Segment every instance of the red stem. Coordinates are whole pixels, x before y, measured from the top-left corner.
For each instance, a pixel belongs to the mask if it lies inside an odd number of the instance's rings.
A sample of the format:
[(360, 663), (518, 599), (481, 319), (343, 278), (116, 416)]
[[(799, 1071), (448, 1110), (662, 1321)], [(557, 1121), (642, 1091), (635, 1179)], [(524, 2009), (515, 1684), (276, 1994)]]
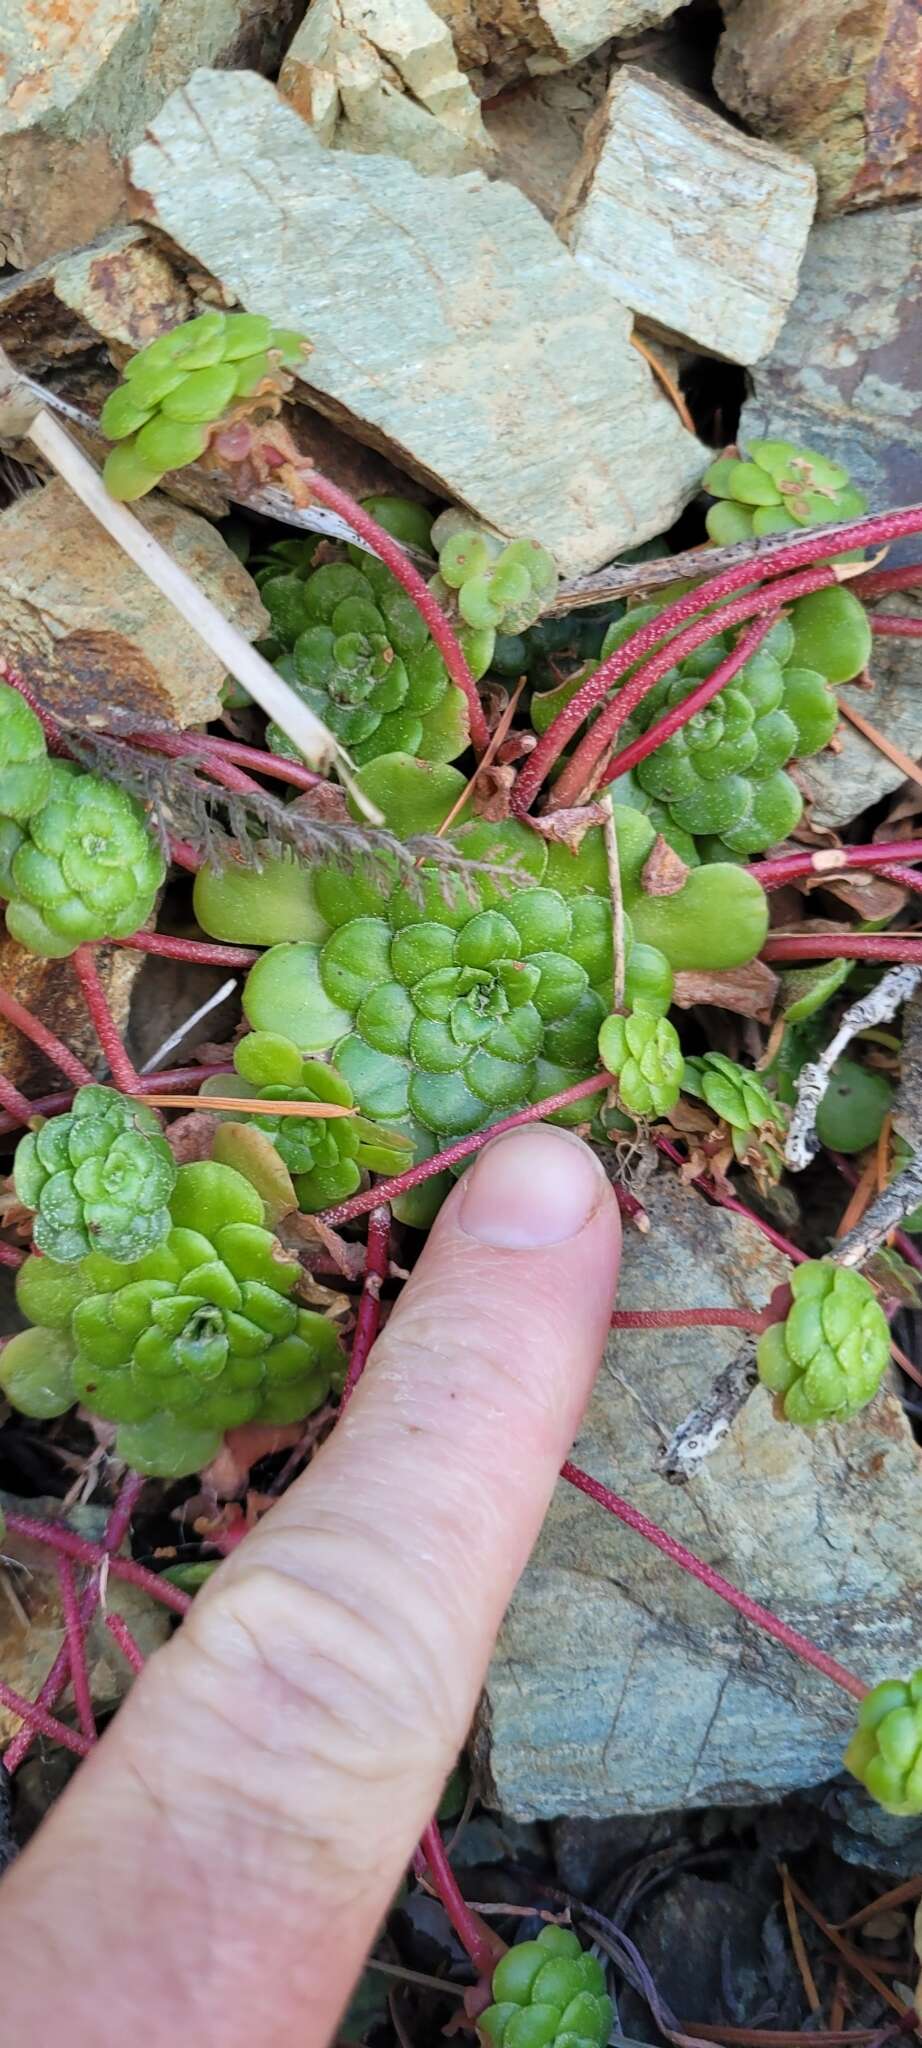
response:
[(437, 1822), (432, 1820), (423, 1833), (420, 1845), (435, 1889), (449, 1921), (480, 1976), (490, 1982), (502, 1949), (501, 1945), (478, 1920), (462, 1896), (448, 1858)]
[(170, 837), (170, 857), (174, 864), (193, 874), (197, 873), (203, 864), (203, 854), (188, 840)]
[(12, 1269), (18, 1269), (25, 1261), (26, 1253), (22, 1250), (12, 1246), (0, 1240), (0, 1265)]
[(767, 940), (759, 957), (766, 962), (790, 962), (836, 958), (871, 959), (889, 963), (903, 962), (922, 965), (922, 936), (902, 936), (893, 934), (835, 933), (830, 935), (812, 932), (805, 934), (780, 934)]
[(261, 956), (258, 949), (200, 942), (195, 940), (141, 930), (127, 937), (106, 942), (120, 947), (196, 964), (248, 968)]
[(767, 892), (784, 886), (789, 882), (807, 876), (834, 879), (851, 869), (882, 869), (892, 862), (922, 860), (922, 839), (906, 839), (871, 845), (846, 845), (833, 849), (812, 850), (805, 849), (752, 863), (748, 870)]
[(750, 1622), (859, 1701), (870, 1691), (868, 1686), (810, 1640), (734, 1585), (648, 1518), (604, 1485), (568, 1461), (561, 1469), (561, 1476), (642, 1537), (683, 1570), (698, 1580)]
[(850, 587), (862, 602), (915, 587), (922, 583), (922, 562), (871, 571), (856, 579)]
[(311, 495), (344, 518), (360, 536), (366, 540), (399, 582), (418, 610), (442, 656), (452, 680), (465, 695), (468, 705), (471, 742), (478, 757), (487, 749), (490, 736), (482, 704), (462, 648), (451, 625), (431, 591), (402, 548), (351, 495), (311, 468), (306, 479)]
[(98, 1567), (108, 1559), (108, 1569), (113, 1576), (139, 1587), (178, 1614), (184, 1615), (191, 1604), (190, 1596), (174, 1585), (133, 1560), (111, 1554), (106, 1543), (98, 1544), (80, 1536), (68, 1527), (16, 1512), (5, 1515), (6, 1525), (11, 1530), (31, 1538), (80, 1563)]
[(172, 758), (194, 758), (200, 760), (203, 767), (213, 780), (234, 793), (262, 795), (261, 787), (231, 762), (216, 754), (195, 734), (179, 734), (144, 730), (127, 735), (129, 743), (146, 748)]
[(128, 1535), (134, 1510), (146, 1484), (146, 1479), (142, 1474), (129, 1470), (126, 1474), (108, 1518), (103, 1539), (103, 1547), (106, 1552), (114, 1552), (120, 1549)]
[(3, 1767), (10, 1776), (15, 1766), (10, 1760), (12, 1753), (24, 1734), (28, 1735), (28, 1747), (36, 1733), (40, 1733), (81, 1757), (85, 1757), (92, 1746), (88, 1738), (72, 1729), (46, 1711), (42, 1704), (30, 1702), (0, 1679), (0, 1705), (21, 1718), (25, 1726), (12, 1739), (3, 1759)]
[(368, 1225), (365, 1268), (362, 1291), (357, 1314), (350, 1362), (341, 1400), (341, 1413), (346, 1406), (364, 1370), (369, 1354), (377, 1336), (381, 1317), (381, 1286), (388, 1273), (391, 1223), (391, 1211), (385, 1203), (370, 1212)]
[[(743, 1217), (754, 1226), (782, 1253), (794, 1263), (803, 1263), (808, 1256), (760, 1216), (734, 1197), (724, 1193), (720, 1186), (705, 1175), (696, 1175), (691, 1183), (717, 1205)], [(654, 1130), (651, 1134), (652, 1141), (658, 1150), (677, 1167), (684, 1168), (687, 1164), (681, 1153), (663, 1133)]]
[(685, 726), (691, 718), (730, 682), (763, 642), (781, 614), (779, 609), (755, 620), (740, 637), (735, 647), (699, 686), (640, 737), (611, 760), (599, 780), (602, 787), (634, 767)]
[(33, 1113), (32, 1107), (28, 1100), (13, 1083), (0, 1074), (0, 1103), (5, 1111), (22, 1122), (28, 1122)]
[(109, 1007), (96, 965), (95, 951), (92, 946), (84, 944), (78, 947), (71, 958), (88, 1013), (95, 1029), (115, 1086), (123, 1092), (130, 1093), (138, 1092), (139, 1077), (125, 1049)]
[(875, 637), (902, 637), (914, 639), (922, 638), (922, 618), (916, 616), (894, 615), (878, 615), (870, 614), (869, 619), (870, 630)]
[[(0, 1016), (4, 1017), (46, 1056), (77, 1088), (93, 1081), (93, 1077), (89, 1069), (37, 1018), (7, 990), (0, 986)], [(29, 1114), (34, 1113), (34, 1105)]]
[(323, 776), (307, 768), (303, 763), (232, 740), (208, 734), (201, 736), (200, 744), (210, 752), (229, 762), (251, 767), (266, 776), (285, 781), (303, 790), (309, 790), (326, 781)]
[(104, 1619), (106, 1628), (114, 1639), (132, 1670), (137, 1675), (143, 1670), (145, 1659), (133, 1635), (122, 1617), (112, 1610), (106, 1612)]
[(75, 1705), (82, 1732), (91, 1744), (97, 1737), (87, 1665), (85, 1640), (73, 1569), (69, 1559), (61, 1553), (57, 1559), (57, 1569)]
[[(601, 704), (600, 713), (561, 772), (552, 792), (552, 808), (575, 804), (619, 730), (655, 684), (683, 658), (731, 626), (759, 615), (776, 613), (782, 604), (836, 583), (834, 572), (828, 568), (809, 569), (759, 590), (750, 589), (721, 605), (715, 613), (695, 619), (649, 657), (611, 698), (610, 686), (663, 636), (662, 613), (601, 664), (559, 714), (528, 758), (513, 792), (513, 807), (518, 813), (525, 802), (521, 787), (531, 788), (535, 774), (541, 780), (588, 711)], [(700, 593), (691, 593), (670, 609), (701, 610)]]
[[(138, 1087), (131, 1092), (144, 1094), (163, 1092), (164, 1084), (181, 1093), (210, 1076), (233, 1072), (230, 1062), (205, 1065), (194, 1065), (160, 1071), (139, 1077)], [(49, 1116), (69, 1108), (73, 1098), (73, 1090), (59, 1092), (37, 1099), (28, 1105), (28, 1119), (0, 1114), (0, 1134), (6, 1134), (20, 1123), (38, 1115)]]
[(338, 1227), (401, 1195), (434, 1175), (473, 1155), (495, 1137), (511, 1129), (541, 1120), (572, 1103), (606, 1089), (610, 1083), (610, 1076), (603, 1072), (498, 1121), (482, 1131), (456, 1141), (445, 1149), (399, 1175), (378, 1181), (375, 1186), (323, 1212), (320, 1220), (329, 1226)]
[(644, 1311), (617, 1310), (612, 1313), (609, 1324), (612, 1329), (665, 1330), (707, 1326), (738, 1328), (755, 1335), (761, 1334), (767, 1326), (765, 1312), (752, 1309), (724, 1307), (714, 1308), (656, 1309)]

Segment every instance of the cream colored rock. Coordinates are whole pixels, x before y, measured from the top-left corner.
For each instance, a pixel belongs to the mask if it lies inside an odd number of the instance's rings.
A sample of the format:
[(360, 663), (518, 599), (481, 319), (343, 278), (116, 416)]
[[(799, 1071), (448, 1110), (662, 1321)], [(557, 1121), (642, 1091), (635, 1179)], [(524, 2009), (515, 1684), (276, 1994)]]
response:
[(816, 176), (807, 164), (777, 148), (746, 135), (687, 94), (638, 67), (617, 68), (600, 109), (588, 126), (583, 153), (564, 199), (557, 227), (578, 261), (657, 334), (745, 365), (754, 363), (770, 351), (791, 305), (816, 201)]
[(461, 63), (486, 97), (511, 80), (554, 72), (571, 67), (613, 38), (627, 36), (659, 25), (686, 4), (686, 0), (432, 0), (437, 12), (449, 26)]
[(279, 89), (327, 145), (375, 154), (383, 152), (403, 156), (423, 172), (450, 173), (482, 165), (491, 155), (477, 97), (458, 64), (449, 30), (425, 0), (314, 0), (287, 54), (279, 79)]
[(454, 178), (424, 178), (402, 160), (328, 150), (268, 84), (249, 73), (200, 72), (168, 102), (132, 158), (132, 175), (149, 217), (246, 306), (310, 337), (314, 350), (298, 374), (314, 404), (451, 500), (461, 503), (502, 533), (535, 536), (552, 551), (563, 573), (579, 573), (668, 526), (694, 489), (709, 456), (681, 424), (630, 342), (630, 315), (575, 262), (537, 211), (512, 187), (473, 171)]
[(605, 93), (609, 70), (609, 56), (602, 50), (568, 71), (538, 78), (484, 106), (483, 122), (496, 154), (496, 165), (501, 176), (517, 186), (551, 222), (556, 220), (563, 195), (580, 161), (587, 126)]

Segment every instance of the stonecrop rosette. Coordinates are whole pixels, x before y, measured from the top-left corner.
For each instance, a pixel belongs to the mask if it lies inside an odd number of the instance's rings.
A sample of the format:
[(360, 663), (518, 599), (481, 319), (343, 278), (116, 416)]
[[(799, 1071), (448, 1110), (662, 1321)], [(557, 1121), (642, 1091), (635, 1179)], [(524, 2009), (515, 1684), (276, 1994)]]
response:
[(58, 1416), (78, 1401), (94, 1414), (117, 1425), (117, 1453), (139, 1471), (169, 1478), (194, 1472), (216, 1455), (225, 1430), (251, 1421), (280, 1425), (303, 1419), (324, 1401), (344, 1362), (332, 1323), (292, 1300), (301, 1267), (264, 1225), (264, 1203), (250, 1182), (234, 1169), (216, 1162), (195, 1162), (179, 1168), (170, 1204), (170, 1229), (159, 1246), (126, 1267), (97, 1252), (70, 1266), (31, 1256), (17, 1274), (17, 1304), (33, 1326), (13, 1338), (0, 1354), (0, 1385), (10, 1402), (27, 1415)]
[(19, 1140), (14, 1159), (13, 1178), (17, 1199), (36, 1211), (32, 1240), (38, 1250), (57, 1262), (72, 1263), (96, 1250), (119, 1262), (131, 1262), (155, 1247), (170, 1229), (169, 1199), (176, 1181), (176, 1164), (155, 1111), (107, 1087), (91, 1083), (77, 1090), (70, 1111), (51, 1118)]
[(64, 761), (53, 760), (45, 800), (20, 823), (0, 815), (0, 898), (7, 898), (6, 921), (9, 934), (36, 955), (62, 958), (79, 945), (106, 937), (126, 937), (140, 927), (149, 915), (166, 872), (165, 858), (151, 835), (142, 804), (115, 784)]
[[(328, 868), (312, 871), (312, 896), (323, 925), (316, 939), (275, 946), (252, 967), (244, 991), (244, 1011), (254, 1031), (285, 1032), (304, 1054), (329, 1051), (363, 1113), (395, 1122), (409, 1116), (429, 1131), (446, 1136), (473, 1132), (508, 1111), (545, 1098), (598, 1071), (598, 1032), (612, 1005), (613, 956), (609, 877), (601, 829), (589, 831), (576, 855), (513, 820), (497, 824), (472, 819), (469, 812), (448, 836), (456, 852), (495, 871), (469, 868), (462, 877), (422, 865), (415, 889), (402, 874), (390, 890)], [(739, 965), (760, 950), (767, 924), (766, 897), (753, 878), (737, 867), (716, 865), (694, 871), (673, 897), (646, 896), (640, 876), (656, 835), (640, 812), (617, 809), (616, 818), (627, 925), (627, 1003), (662, 1013), (670, 1004), (672, 967)], [(393, 754), (363, 770), (361, 785), (398, 837), (436, 830), (466, 787), (458, 771)], [(591, 1113), (591, 1101), (565, 1113), (574, 1121)]]

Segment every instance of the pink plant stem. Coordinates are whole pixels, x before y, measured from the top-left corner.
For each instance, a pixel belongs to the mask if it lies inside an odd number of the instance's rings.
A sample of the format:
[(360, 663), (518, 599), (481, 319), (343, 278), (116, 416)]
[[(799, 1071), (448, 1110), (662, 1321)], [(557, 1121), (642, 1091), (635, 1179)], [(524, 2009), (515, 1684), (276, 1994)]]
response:
[(31, 1105), (28, 1100), (13, 1083), (0, 1074), (0, 1103), (9, 1114), (24, 1122), (28, 1122), (33, 1113)]
[(433, 594), (402, 548), (351, 495), (311, 468), (306, 478), (311, 495), (344, 518), (361, 537), (367, 541), (399, 582), (418, 610), (443, 658), (451, 679), (464, 694), (468, 705), (471, 741), (477, 756), (486, 751), (490, 736), (482, 704), (465, 656), (454, 631)]
[[(762, 614), (776, 615), (781, 605), (837, 582), (832, 568), (808, 569), (758, 590), (750, 589), (722, 604), (716, 612), (685, 625), (666, 645), (654, 650), (614, 696), (609, 695), (613, 682), (625, 674), (649, 648), (650, 641), (662, 642), (664, 614), (659, 615), (601, 664), (558, 715), (527, 760), (513, 792), (513, 809), (519, 814), (525, 802), (525, 791), (534, 792), (587, 712), (601, 705), (597, 721), (590, 727), (561, 772), (552, 792), (552, 808), (566, 807), (577, 801), (584, 787), (592, 781), (597, 764), (603, 760), (617, 732), (656, 683), (681, 660), (725, 630)], [(679, 599), (674, 609), (686, 606), (700, 612), (700, 593), (690, 593), (687, 599)]]
[(792, 963), (804, 960), (823, 960), (833, 958), (869, 959), (889, 963), (903, 962), (922, 965), (922, 936), (903, 936), (891, 933), (871, 934), (845, 932), (828, 934), (811, 932), (804, 934), (781, 934), (768, 938), (759, 957), (766, 962)]
[(642, 1311), (617, 1310), (612, 1313), (609, 1324), (612, 1329), (665, 1330), (707, 1326), (736, 1328), (759, 1335), (766, 1326), (765, 1312), (744, 1308), (711, 1308), (657, 1309)]
[(66, 1556), (59, 1554), (57, 1558), (57, 1569), (75, 1705), (82, 1732), (91, 1744), (97, 1737), (87, 1665), (85, 1639), (72, 1564)]
[(0, 986), (0, 1013), (50, 1060), (77, 1088), (93, 1081), (91, 1071), (52, 1032), (7, 990)]
[(51, 713), (44, 708), (34, 694), (31, 688), (17, 672), (10, 668), (4, 659), (0, 655), (0, 678), (10, 687), (18, 691), (39, 720), (49, 751), (56, 754), (60, 754), (66, 751), (63, 740), (56, 722)]
[(0, 1240), (0, 1265), (14, 1270), (19, 1268), (25, 1261), (25, 1252)]
[[(759, 1230), (775, 1247), (795, 1264), (804, 1262), (807, 1255), (760, 1216), (734, 1197), (724, 1193), (718, 1184), (705, 1175), (696, 1175), (691, 1183), (717, 1205), (744, 1218)], [(681, 1153), (664, 1134), (653, 1130), (651, 1136), (656, 1148), (676, 1166), (682, 1168), (687, 1164)]]
[(112, 1553), (118, 1551), (128, 1535), (134, 1510), (143, 1492), (146, 1481), (144, 1475), (128, 1469), (107, 1520), (103, 1538), (103, 1547), (106, 1552)]
[(178, 838), (170, 837), (170, 856), (173, 863), (190, 873), (196, 874), (203, 864), (203, 856), (190, 841)]
[(364, 1370), (369, 1354), (377, 1336), (381, 1317), (381, 1287), (388, 1273), (391, 1223), (391, 1211), (385, 1203), (371, 1210), (369, 1217), (365, 1268), (362, 1291), (357, 1314), (350, 1362), (341, 1400), (341, 1413), (346, 1406)]
[(200, 743), (210, 753), (229, 762), (251, 767), (259, 773), (288, 783), (303, 790), (309, 790), (324, 782), (325, 778), (317, 772), (309, 770), (303, 763), (239, 742), (208, 734), (201, 736)]
[(10, 1777), (17, 1766), (10, 1760), (24, 1733), (28, 1735), (28, 1747), (38, 1732), (81, 1757), (86, 1756), (92, 1745), (86, 1736), (78, 1733), (50, 1714), (41, 1704), (30, 1702), (0, 1679), (0, 1705), (21, 1718), (25, 1726), (12, 1739), (3, 1758), (3, 1767)]
[(757, 650), (781, 615), (780, 609), (756, 620), (741, 636), (735, 647), (706, 679), (678, 705), (674, 706), (668, 713), (609, 763), (600, 779), (600, 785), (605, 786), (634, 767), (680, 730), (726, 686)]
[(448, 1858), (437, 1822), (433, 1820), (428, 1825), (421, 1838), (420, 1846), (435, 1889), (453, 1929), (480, 1976), (490, 1981), (502, 1950), (501, 1946), (475, 1916), (462, 1896)]
[(133, 1560), (111, 1554), (106, 1545), (100, 1545), (80, 1536), (65, 1526), (45, 1521), (40, 1518), (13, 1512), (5, 1516), (8, 1529), (44, 1544), (63, 1555), (80, 1563), (98, 1567), (108, 1560), (108, 1568), (112, 1576), (139, 1587), (178, 1614), (184, 1615), (191, 1604), (190, 1596), (174, 1585)]
[(889, 615), (880, 615), (870, 614), (869, 623), (872, 634), (876, 637), (902, 637), (914, 639), (922, 638), (922, 617), (895, 614)]
[(887, 863), (876, 870), (882, 879), (889, 881), (914, 893), (922, 892), (922, 872), (916, 869), (907, 867), (897, 863)]
[[(196, 1065), (160, 1071), (140, 1077), (138, 1088), (131, 1092), (143, 1094), (164, 1092), (165, 1087), (181, 1093), (209, 1077), (234, 1072), (230, 1062), (205, 1065)], [(0, 1135), (5, 1134), (21, 1123), (39, 1115), (50, 1116), (68, 1108), (73, 1100), (73, 1089), (38, 1098), (28, 1105), (28, 1119), (10, 1114), (0, 1116)]]
[(635, 1508), (568, 1460), (561, 1469), (561, 1476), (639, 1535), (723, 1600), (754, 1626), (775, 1639), (791, 1652), (856, 1699), (862, 1700), (870, 1689), (866, 1684), (802, 1634), (738, 1588)]
[(816, 850), (804, 849), (751, 863), (748, 870), (767, 892), (784, 886), (789, 882), (804, 877), (820, 877), (834, 879), (850, 870), (862, 869), (879, 870), (885, 868), (892, 862), (922, 861), (922, 839), (906, 839), (871, 845), (844, 845), (840, 848)]
[(607, 1088), (611, 1077), (603, 1072), (496, 1122), (487, 1129), (456, 1141), (442, 1151), (399, 1175), (378, 1181), (374, 1187), (326, 1210), (320, 1219), (327, 1225), (337, 1227), (367, 1213), (382, 1203), (391, 1201), (436, 1174), (473, 1155), (494, 1138), (504, 1132), (532, 1122), (540, 1121), (573, 1103)]
[(113, 1082), (122, 1092), (133, 1093), (138, 1089), (139, 1077), (125, 1049), (111, 1013), (97, 969), (94, 948), (89, 945), (81, 945), (73, 952), (72, 961), (87, 1010), (108, 1064)]
[(145, 1659), (133, 1635), (121, 1616), (112, 1610), (105, 1613), (105, 1626), (115, 1641), (133, 1672), (137, 1675), (143, 1670)]
[(180, 735), (147, 730), (128, 734), (129, 742), (173, 758), (190, 758), (199, 760), (213, 780), (233, 792), (241, 794), (262, 794), (260, 786), (231, 762), (215, 754), (193, 734)]
[(246, 968), (254, 964), (260, 956), (258, 949), (203, 942), (142, 930), (127, 937), (106, 942), (120, 947), (187, 962), (191, 964)]
[(916, 587), (922, 583), (922, 562), (871, 571), (857, 579), (851, 585), (852, 590), (863, 602), (897, 592)]

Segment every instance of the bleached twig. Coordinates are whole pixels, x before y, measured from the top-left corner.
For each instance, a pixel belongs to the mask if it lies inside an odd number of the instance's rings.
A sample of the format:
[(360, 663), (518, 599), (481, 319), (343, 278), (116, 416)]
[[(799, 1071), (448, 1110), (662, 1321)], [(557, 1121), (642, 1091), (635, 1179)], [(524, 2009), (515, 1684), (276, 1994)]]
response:
[(816, 1115), (829, 1084), (833, 1067), (852, 1039), (861, 1031), (892, 1019), (902, 1004), (913, 992), (922, 978), (922, 968), (903, 963), (888, 971), (877, 986), (846, 1011), (835, 1034), (819, 1059), (804, 1065), (797, 1080), (797, 1099), (790, 1122), (785, 1149), (785, 1161), (790, 1170), (800, 1171), (809, 1164), (819, 1148), (815, 1127)]
[(666, 1479), (676, 1484), (685, 1484), (692, 1478), (700, 1465), (716, 1451), (744, 1406), (757, 1380), (753, 1341), (748, 1338), (718, 1376), (710, 1390), (677, 1427), (657, 1458), (658, 1467)]

